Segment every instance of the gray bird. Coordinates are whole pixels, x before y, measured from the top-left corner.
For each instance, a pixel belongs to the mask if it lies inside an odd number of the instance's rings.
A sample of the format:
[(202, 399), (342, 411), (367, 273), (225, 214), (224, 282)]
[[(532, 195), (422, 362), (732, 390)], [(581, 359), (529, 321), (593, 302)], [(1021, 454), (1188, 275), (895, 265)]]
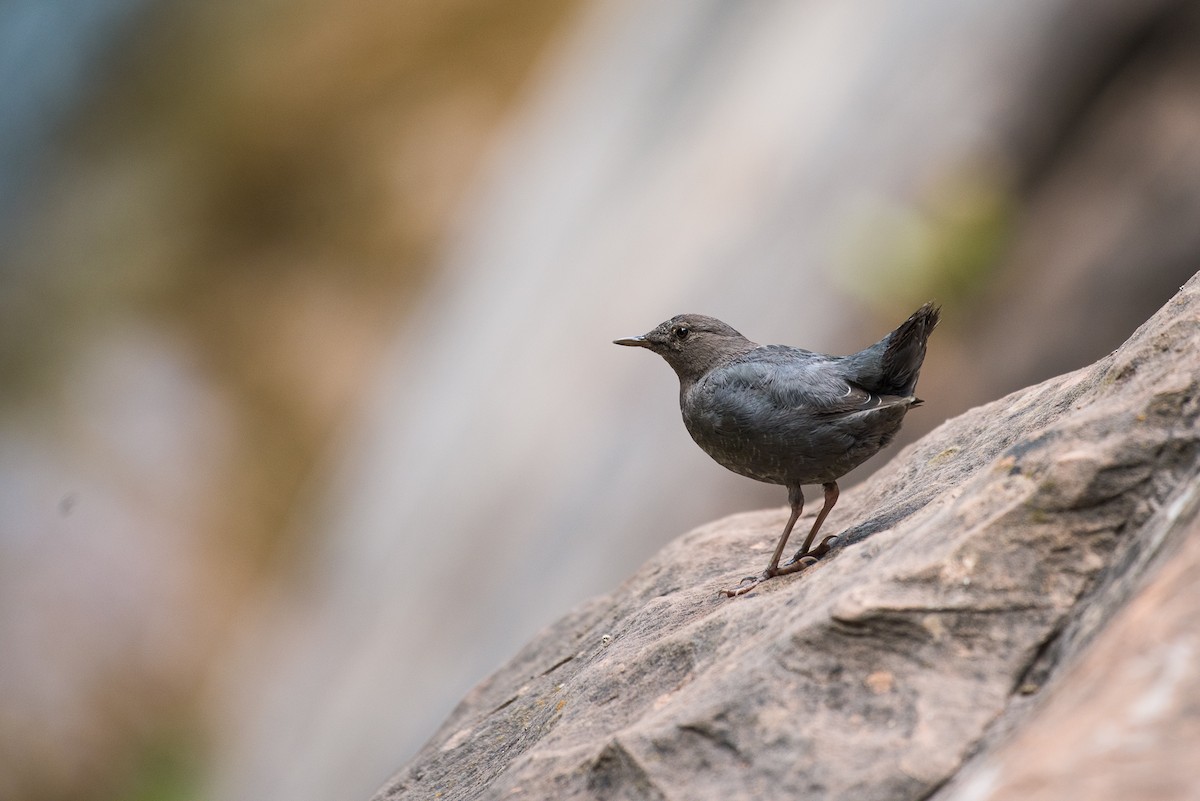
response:
[[(746, 578), (737, 587), (721, 591), (730, 597), (748, 592), (765, 579), (800, 571), (828, 552), (833, 535), (812, 550), (813, 541), (839, 495), (837, 480), (891, 442), (909, 409), (923, 402), (914, 395), (929, 336), (939, 321), (940, 309), (928, 302), (899, 327), (872, 346), (850, 356), (830, 356), (784, 345), (757, 345), (720, 320), (696, 314), (678, 315), (641, 336), (615, 340), (615, 344), (647, 348), (663, 357), (679, 376), (682, 419), (693, 440), (719, 464), (742, 476), (787, 487), (791, 513), (765, 572)], [(780, 559), (792, 530), (803, 509), (802, 484), (823, 484), (825, 503), (803, 545), (791, 561), (780, 567)]]

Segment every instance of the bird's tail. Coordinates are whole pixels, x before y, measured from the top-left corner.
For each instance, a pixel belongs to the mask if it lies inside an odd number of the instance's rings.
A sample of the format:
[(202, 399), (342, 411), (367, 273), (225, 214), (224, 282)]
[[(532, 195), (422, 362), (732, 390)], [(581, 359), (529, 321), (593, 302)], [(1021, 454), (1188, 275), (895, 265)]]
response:
[(851, 358), (859, 372), (859, 381), (863, 386), (876, 392), (905, 396), (913, 395), (925, 355), (927, 340), (940, 320), (940, 308), (932, 302), (927, 302), (903, 323), (879, 342)]
[(882, 371), (884, 380), (896, 390), (897, 394), (910, 395), (914, 392), (926, 351), (927, 340), (940, 320), (940, 308), (928, 301), (886, 338), (886, 346), (882, 358)]

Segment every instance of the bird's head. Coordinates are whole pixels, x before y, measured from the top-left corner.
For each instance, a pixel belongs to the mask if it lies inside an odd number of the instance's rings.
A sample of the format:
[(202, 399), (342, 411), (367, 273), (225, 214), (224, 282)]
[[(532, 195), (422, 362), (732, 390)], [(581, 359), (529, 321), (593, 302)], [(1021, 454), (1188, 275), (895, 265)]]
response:
[(714, 318), (695, 314), (682, 314), (662, 323), (644, 335), (614, 340), (614, 344), (647, 348), (664, 358), (683, 382), (695, 381), (715, 367), (736, 356), (753, 349), (756, 345), (730, 326)]

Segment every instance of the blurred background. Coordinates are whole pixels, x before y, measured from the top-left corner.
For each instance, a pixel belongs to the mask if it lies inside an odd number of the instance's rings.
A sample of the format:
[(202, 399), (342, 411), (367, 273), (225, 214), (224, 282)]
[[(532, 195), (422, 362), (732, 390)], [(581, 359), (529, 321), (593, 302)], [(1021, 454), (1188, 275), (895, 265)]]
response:
[(0, 800), (365, 799), (406, 761), (466, 690), (577, 601), (612, 589), (654, 551), (692, 526), (738, 510), (784, 504), (784, 491), (727, 474), (693, 446), (678, 419), (675, 377), (659, 359), (608, 344), (685, 310), (718, 315), (753, 339), (845, 354), (876, 340), (930, 297), (945, 305), (905, 442), (972, 406), (1096, 359), (1120, 343), (1200, 267), (1200, 2), (1172, 0), (923, 0), (915, 3), (692, 0), (379, 0), (189, 3), (178, 0), (6, 0), (0, 21)]

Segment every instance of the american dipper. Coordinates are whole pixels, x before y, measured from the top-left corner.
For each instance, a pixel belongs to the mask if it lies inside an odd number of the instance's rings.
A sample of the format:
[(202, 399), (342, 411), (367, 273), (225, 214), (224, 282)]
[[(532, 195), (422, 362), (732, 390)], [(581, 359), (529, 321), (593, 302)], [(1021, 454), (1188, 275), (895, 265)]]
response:
[[(831, 356), (789, 346), (756, 344), (719, 319), (693, 314), (678, 315), (641, 336), (615, 340), (615, 344), (647, 348), (663, 357), (679, 376), (682, 419), (693, 440), (719, 464), (742, 476), (787, 487), (791, 513), (765, 571), (722, 593), (730, 597), (748, 592), (763, 580), (803, 570), (827, 552), (836, 536), (826, 537), (815, 550), (810, 546), (839, 495), (837, 480), (891, 442), (908, 410), (922, 402), (914, 393), (928, 338), (938, 322), (941, 309), (928, 302), (899, 327), (872, 346), (850, 356)], [(824, 489), (824, 504), (803, 545), (790, 562), (780, 567), (780, 558), (803, 507), (802, 485), (821, 483)]]

